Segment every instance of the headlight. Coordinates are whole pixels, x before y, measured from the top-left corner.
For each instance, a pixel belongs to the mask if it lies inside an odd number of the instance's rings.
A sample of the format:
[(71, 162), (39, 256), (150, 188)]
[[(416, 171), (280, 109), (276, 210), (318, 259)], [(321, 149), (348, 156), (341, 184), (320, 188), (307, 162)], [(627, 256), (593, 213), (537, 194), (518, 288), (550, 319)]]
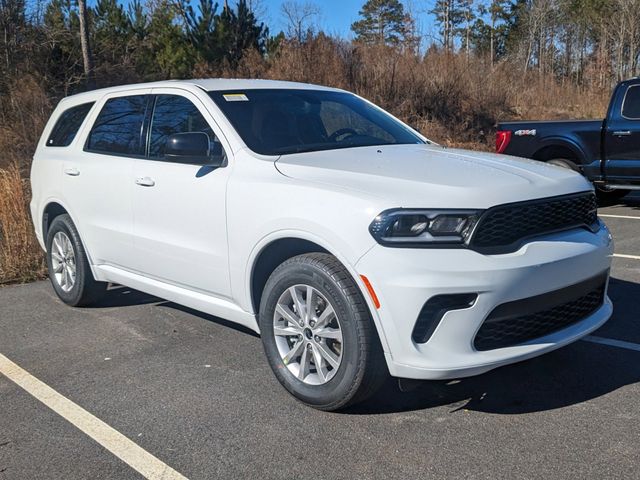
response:
[(395, 209), (383, 212), (374, 219), (369, 228), (371, 234), (380, 244), (392, 246), (415, 246), (419, 247), (438, 246), (462, 246), (467, 243), (480, 217), (481, 211), (471, 210), (421, 210)]

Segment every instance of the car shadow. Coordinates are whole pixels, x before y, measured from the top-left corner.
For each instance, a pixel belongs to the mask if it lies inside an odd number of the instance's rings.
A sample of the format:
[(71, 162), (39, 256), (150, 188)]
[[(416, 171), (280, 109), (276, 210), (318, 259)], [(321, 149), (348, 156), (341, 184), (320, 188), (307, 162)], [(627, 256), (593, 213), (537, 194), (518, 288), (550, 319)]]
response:
[(167, 308), (183, 312), (200, 318), (209, 322), (215, 323), (237, 331), (241, 333), (250, 335), (259, 339), (259, 334), (248, 328), (230, 321), (202, 312), (168, 301), (163, 301), (156, 306), (163, 308)]
[[(389, 379), (373, 398), (340, 412), (349, 415), (370, 415), (424, 410), (435, 407), (448, 407), (451, 413), (463, 410), (502, 414), (522, 414), (556, 409), (581, 403), (601, 396), (628, 385), (640, 382), (640, 352), (622, 349), (583, 341), (579, 342), (533, 359), (500, 368), (479, 376), (450, 381), (403, 381), (404, 391), (399, 388), (397, 379)], [(636, 299), (640, 297), (640, 284), (612, 278), (610, 285), (610, 295), (615, 301), (613, 318), (596, 335), (623, 340), (640, 338), (640, 327), (634, 319)], [(93, 308), (119, 307), (156, 303), (155, 307), (177, 310), (258, 338), (256, 332), (235, 323), (125, 287), (112, 286), (105, 298)]]
[(207, 321), (219, 324), (245, 334), (251, 335), (255, 337), (260, 337), (253, 330), (224, 319), (180, 305), (152, 295), (120, 285), (110, 284), (105, 295), (97, 302), (88, 307), (94, 309), (123, 307), (152, 304), (156, 304), (155, 307), (166, 308), (180, 311), (200, 318)]
[(598, 203), (600, 208), (609, 207), (615, 208), (618, 207), (626, 207), (630, 208), (634, 210), (640, 210), (640, 192), (634, 192), (636, 191), (630, 193), (621, 199), (610, 200), (608, 201), (599, 199)]
[(120, 285), (110, 284), (105, 295), (97, 302), (89, 307), (96, 309), (104, 308), (123, 307), (148, 304), (162, 302), (163, 300), (157, 297)]
[[(500, 368), (482, 375), (448, 382), (442, 381), (407, 382), (415, 388), (407, 392), (400, 391), (397, 381), (389, 380), (375, 396), (365, 402), (343, 411), (344, 414), (361, 415), (415, 411), (437, 407), (448, 407), (451, 413), (462, 410), (501, 414), (521, 414), (551, 410), (582, 403), (609, 393), (622, 387), (640, 382), (640, 352), (583, 341), (579, 341), (566, 347), (530, 360)], [(633, 319), (634, 308), (615, 309), (613, 317), (605, 326), (606, 335), (595, 331), (595, 335), (624, 340), (629, 336), (638, 338), (640, 327)], [(630, 300), (640, 298), (640, 284), (612, 278), (611, 287), (615, 289), (615, 296), (631, 306)]]

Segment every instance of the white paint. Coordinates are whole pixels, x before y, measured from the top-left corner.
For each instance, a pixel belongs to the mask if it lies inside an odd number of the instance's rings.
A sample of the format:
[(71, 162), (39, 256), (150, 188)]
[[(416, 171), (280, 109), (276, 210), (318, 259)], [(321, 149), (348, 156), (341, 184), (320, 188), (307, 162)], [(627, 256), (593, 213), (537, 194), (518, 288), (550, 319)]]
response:
[[(289, 238), (313, 242), (336, 257), (354, 279), (368, 303), (372, 301), (359, 275), (367, 275), (383, 307), (371, 311), (391, 373), (404, 378), (460, 378), (546, 352), (590, 333), (610, 316), (610, 305), (605, 306), (587, 321), (546, 339), (545, 345), (528, 345), (477, 353), (470, 346), (481, 321), (496, 305), (569, 286), (610, 268), (612, 248), (607, 230), (595, 234), (577, 229), (529, 242), (520, 251), (505, 255), (480, 255), (466, 249), (410, 249), (381, 247), (368, 230), (378, 213), (397, 207), (441, 209), (484, 209), (503, 204), (588, 191), (592, 187), (583, 176), (536, 161), (424, 144), (378, 145), (268, 156), (251, 150), (207, 92), (213, 90), (244, 92), (252, 103), (251, 88), (327, 89), (315, 86), (253, 80), (193, 81), (140, 84), (83, 93), (62, 101), (49, 120), (33, 159), (31, 174), (33, 224), (42, 241), (43, 211), (54, 200), (68, 211), (81, 236), (95, 280), (120, 284), (258, 330), (252, 277), (257, 257), (271, 241)], [(181, 96), (197, 110), (223, 145), (229, 164), (216, 170), (177, 162), (163, 162), (87, 152), (83, 149), (99, 111), (110, 98), (126, 95), (164, 94)], [(473, 307), (448, 314), (425, 348), (410, 340), (414, 323), (426, 299), (438, 294), (482, 291)], [(44, 142), (65, 109), (89, 102), (96, 102), (69, 147), (47, 147)], [(266, 112), (249, 127), (266, 142), (272, 117)], [(141, 187), (135, 180), (147, 177), (156, 183)], [(67, 167), (81, 172), (77, 177), (63, 174)], [(371, 106), (380, 118), (389, 118), (381, 109)]]
[(640, 216), (628, 216), (624, 215), (606, 214), (598, 214), (599, 217), (610, 218), (629, 219), (631, 219), (640, 220)]
[(107, 450), (148, 479), (159, 480), (185, 480), (185, 477), (108, 425), (56, 391), (4, 356), (0, 353), (0, 373), (4, 375), (10, 380), (90, 437)]
[(583, 338), (583, 340), (588, 342), (606, 345), (640, 352), (640, 344), (619, 340), (595, 336), (590, 335)]
[(623, 258), (630, 259), (640, 260), (640, 256), (635, 255), (621, 254), (613, 254), (613, 257), (619, 258)]

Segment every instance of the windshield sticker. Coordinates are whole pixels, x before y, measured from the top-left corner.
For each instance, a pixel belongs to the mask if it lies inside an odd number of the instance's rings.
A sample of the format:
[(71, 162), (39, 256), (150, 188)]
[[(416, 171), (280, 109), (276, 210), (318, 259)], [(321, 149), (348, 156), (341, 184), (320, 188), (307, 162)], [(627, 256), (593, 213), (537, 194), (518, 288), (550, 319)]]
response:
[(229, 102), (245, 101), (249, 101), (248, 97), (244, 94), (224, 94), (223, 96), (226, 101)]

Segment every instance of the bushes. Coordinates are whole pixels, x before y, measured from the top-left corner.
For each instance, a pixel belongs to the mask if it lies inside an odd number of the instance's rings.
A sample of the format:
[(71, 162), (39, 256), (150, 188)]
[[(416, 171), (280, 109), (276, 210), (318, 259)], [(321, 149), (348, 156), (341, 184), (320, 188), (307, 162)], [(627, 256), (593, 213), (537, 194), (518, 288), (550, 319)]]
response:
[(11, 282), (22, 282), (44, 277), (45, 273), (45, 265), (41, 249), (35, 237), (29, 212), (28, 203), (30, 196), (28, 186), (28, 181), (24, 179), (17, 164), (14, 164), (5, 169), (0, 169), (0, 284)]
[(596, 118), (604, 116), (611, 91), (588, 87), (580, 87), (568, 81), (560, 81), (550, 74), (542, 75), (536, 71), (525, 72), (519, 64), (508, 61), (492, 66), (483, 58), (443, 52), (436, 49), (429, 50), (424, 56), (382, 45), (362, 45), (329, 37), (321, 33), (302, 42), (295, 40), (284, 40), (275, 54), (268, 60), (256, 55), (245, 55), (236, 70), (224, 69), (215, 73), (228, 77), (245, 76), (316, 83), (351, 90), (381, 106), (408, 123), (421, 129), (429, 137), (442, 144), (472, 146), (476, 148), (489, 150), (493, 149), (493, 132), (495, 124), (501, 120), (530, 118), (534, 119), (555, 118)]
[[(318, 34), (303, 40), (282, 40), (281, 46), (266, 59), (255, 50), (246, 51), (238, 66), (198, 64), (190, 76), (196, 77), (213, 76), (278, 79), (323, 84), (353, 91), (381, 106), (439, 143), (476, 149), (493, 150), (493, 126), (500, 120), (528, 118), (600, 118), (604, 116), (610, 92), (592, 87), (583, 87), (532, 71), (524, 72), (522, 67), (508, 61), (492, 66), (482, 58), (431, 50), (425, 56), (385, 46), (366, 46)], [(24, 76), (8, 84), (8, 90), (0, 95), (0, 219), (0, 283), (31, 280), (45, 275), (42, 255), (33, 234), (27, 206), (29, 194), (26, 178), (37, 140), (57, 99), (52, 97), (43, 79), (32, 76)], [(118, 76), (101, 77), (102, 84), (119, 83)]]

